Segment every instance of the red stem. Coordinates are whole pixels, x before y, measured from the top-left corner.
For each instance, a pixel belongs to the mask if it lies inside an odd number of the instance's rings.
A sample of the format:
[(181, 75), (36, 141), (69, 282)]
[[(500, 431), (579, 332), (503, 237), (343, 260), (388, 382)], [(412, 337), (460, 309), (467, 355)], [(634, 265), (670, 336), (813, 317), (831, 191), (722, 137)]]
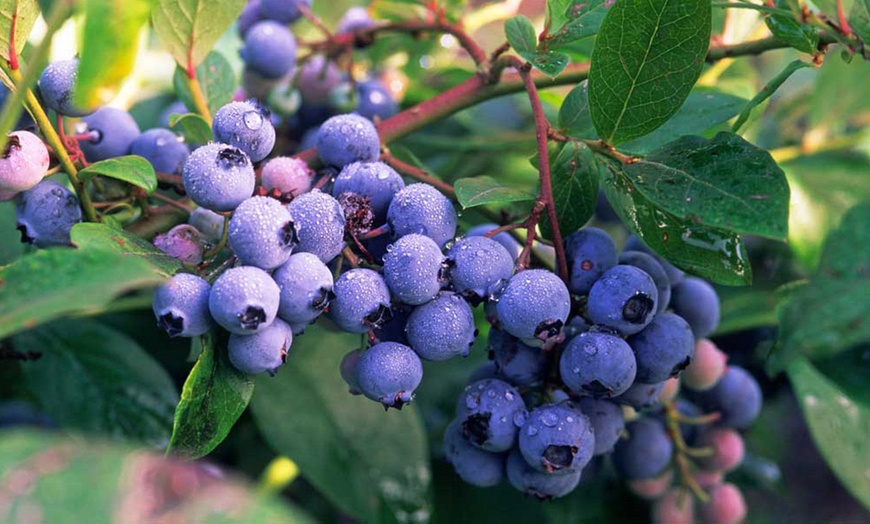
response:
[(852, 34), (852, 30), (848, 22), (844, 9), (842, 0), (837, 0), (837, 14), (841, 30), (844, 35), (848, 37)]
[(450, 198), (455, 200), (455, 190), (451, 185), (431, 175), (427, 171), (418, 168), (402, 161), (387, 153), (381, 156), (382, 161), (390, 166), (395, 170), (422, 182), (429, 184), (435, 187)]
[(8, 51), (9, 55), (9, 64), (11, 70), (19, 70), (19, 65), (15, 42), (15, 37), (18, 15), (18, 9), (20, 1), (16, 0), (13, 7), (13, 12), (11, 17), (9, 41), (9, 47)]

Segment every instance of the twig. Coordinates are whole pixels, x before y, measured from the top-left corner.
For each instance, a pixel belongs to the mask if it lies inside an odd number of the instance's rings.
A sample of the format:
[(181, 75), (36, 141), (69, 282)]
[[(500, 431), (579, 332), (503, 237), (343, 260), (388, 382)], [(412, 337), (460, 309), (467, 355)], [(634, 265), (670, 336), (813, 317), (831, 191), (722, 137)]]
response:
[(387, 152), (382, 155), (381, 160), (394, 169), (408, 176), (420, 181), (431, 185), (435, 187), (450, 198), (455, 200), (456, 197), (454, 188), (449, 184), (431, 175), (426, 171), (411, 165), (398, 159)]

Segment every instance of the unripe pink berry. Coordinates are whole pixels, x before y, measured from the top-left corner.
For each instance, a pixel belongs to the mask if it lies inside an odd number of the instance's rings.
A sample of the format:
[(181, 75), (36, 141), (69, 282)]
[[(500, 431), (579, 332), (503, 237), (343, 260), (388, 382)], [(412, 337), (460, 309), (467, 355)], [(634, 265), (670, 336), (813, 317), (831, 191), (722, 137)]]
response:
[(743, 496), (740, 490), (734, 485), (730, 483), (726, 483), (713, 488), (710, 492), (710, 501), (701, 507), (701, 515), (703, 524), (737, 524), (744, 521), (747, 515), (747, 507)]
[(662, 389), (659, 395), (659, 401), (662, 403), (668, 402), (674, 400), (679, 392), (681, 383), (679, 377), (673, 377), (666, 380)]
[(717, 348), (713, 342), (707, 339), (701, 339), (696, 342), (694, 357), (691, 363), (682, 373), (681, 377), (684, 385), (691, 389), (701, 391), (706, 390), (714, 386), (725, 372), (727, 355)]
[(649, 500), (655, 500), (662, 496), (671, 486), (673, 479), (673, 470), (669, 468), (658, 476), (650, 479), (636, 480), (627, 481), (627, 486), (633, 493), (642, 498)]
[(694, 524), (694, 507), (695, 503), (692, 494), (684, 488), (680, 487), (676, 487), (667, 491), (662, 498), (653, 503), (651, 519), (654, 524)]
[(49, 166), (49, 154), (46, 147), (39, 137), (27, 131), (16, 131), (9, 134), (5, 150), (0, 153), (0, 190), (2, 194), (0, 200), (7, 200), (16, 193), (31, 189), (41, 181)]
[(711, 447), (715, 453), (710, 456), (699, 458), (697, 464), (708, 470), (720, 470), (727, 472), (734, 470), (743, 461), (745, 450), (744, 442), (739, 433), (729, 428), (713, 428), (703, 433), (698, 443), (702, 447)]

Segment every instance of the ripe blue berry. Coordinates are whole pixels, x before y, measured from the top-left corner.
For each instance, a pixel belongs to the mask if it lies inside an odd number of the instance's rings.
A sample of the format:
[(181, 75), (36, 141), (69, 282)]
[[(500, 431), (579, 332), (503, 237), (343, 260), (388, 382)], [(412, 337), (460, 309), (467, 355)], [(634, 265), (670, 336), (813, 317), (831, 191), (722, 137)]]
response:
[(630, 265), (639, 268), (648, 274), (654, 281), (658, 294), (658, 304), (656, 312), (661, 314), (667, 307), (671, 298), (671, 285), (667, 273), (657, 259), (647, 253), (639, 251), (625, 251), (619, 255), (618, 263), (622, 265)]
[(396, 193), (405, 188), (405, 183), (397, 172), (387, 165), (381, 162), (354, 162), (344, 167), (336, 178), (334, 184), (332, 194), (337, 197), (342, 193), (349, 192), (370, 198), (370, 204), (374, 217), (375, 224), (381, 224), (385, 222), (388, 208)]
[(685, 273), (660, 257), (638, 238), (634, 235), (630, 235), (623, 249), (625, 251), (640, 251), (648, 254), (654, 257), (662, 266), (665, 271), (672, 286), (676, 286), (683, 280)]
[(146, 131), (137, 137), (133, 142), (130, 149), (131, 154), (141, 156), (150, 162), (154, 169), (158, 172), (173, 174), (180, 174), (186, 161), (190, 154), (190, 149), (181, 138), (168, 129), (160, 128), (155, 128)]
[(356, 84), (357, 104), (355, 112), (363, 117), (373, 120), (377, 117), (380, 120), (384, 120), (394, 115), (398, 112), (398, 106), (388, 89), (379, 80), (368, 80)]
[(690, 327), (682, 317), (672, 313), (664, 313), (656, 316), (648, 326), (628, 339), (629, 344), (635, 353), (637, 361), (637, 380), (646, 383), (660, 382), (677, 375), (690, 364), (694, 353), (695, 342)]
[(339, 34), (348, 33), (366, 30), (375, 26), (377, 24), (371, 18), (365, 8), (355, 6), (348, 9), (339, 21), (336, 32)]
[(728, 366), (727, 370), (718, 383), (709, 390), (698, 392), (690, 397), (706, 413), (719, 412), (721, 416), (717, 424), (740, 429), (744, 429), (750, 426), (760, 413), (762, 402), (762, 393), (759, 385), (752, 375), (742, 368), (737, 366)]
[(567, 495), (575, 489), (581, 480), (581, 471), (555, 475), (541, 472), (529, 465), (519, 450), (515, 450), (507, 457), (506, 468), (506, 474), (511, 485), (518, 490), (540, 500), (549, 500)]
[(468, 385), (457, 402), (457, 418), (461, 421), (463, 437), (475, 446), (490, 452), (501, 452), (509, 450), (515, 443), (518, 430), (525, 422), (526, 411), (524, 402), (517, 389), (503, 381), (495, 379), (486, 379)]
[(345, 114), (331, 117), (322, 124), (318, 131), (316, 144), (318, 155), (325, 164), (341, 168), (354, 162), (369, 162), (377, 160), (380, 154), (380, 139), (376, 129), (370, 121), (358, 115)]
[(261, 182), (263, 187), (268, 190), (277, 190), (284, 194), (289, 193), (295, 197), (310, 190), (313, 173), (304, 161), (291, 157), (276, 157), (271, 159), (263, 166), (261, 174)]
[(330, 261), (340, 254), (344, 246), (345, 217), (341, 206), (337, 200), (330, 195), (316, 190), (295, 197), (287, 207), (292, 218), (298, 243), (295, 251), (313, 253), (325, 263)]
[(587, 417), (595, 435), (595, 442), (594, 455), (610, 453), (620, 438), (625, 427), (625, 423), (622, 410), (618, 404), (608, 400), (583, 397), (572, 405)]
[(496, 305), (498, 318), (504, 330), (531, 345), (539, 345), (550, 337), (558, 335), (570, 312), (570, 295), (564, 283), (554, 274), (545, 270), (526, 270), (511, 277)]
[(333, 288), (334, 298), (329, 309), (329, 316), (341, 330), (353, 333), (366, 333), (383, 322), (389, 317), (390, 299), (389, 290), (383, 278), (377, 273), (369, 269), (357, 268), (342, 274), (335, 282)]
[(30, 243), (41, 248), (55, 246), (66, 246), (71, 244), (70, 233), (73, 226), (81, 221), (82, 215), (78, 198), (65, 187), (51, 180), (43, 180), (29, 190), (19, 193), (16, 199), (17, 229), (21, 232), (22, 242)]
[(214, 282), (209, 298), (209, 309), (214, 320), (223, 327), (232, 333), (243, 335), (250, 335), (265, 328), (274, 321), (278, 308), (280, 297), (280, 290), (269, 274), (259, 268), (248, 266), (242, 266), (227, 270)]
[[(518, 241), (508, 232), (502, 232), (495, 235), (491, 238), (503, 246), (508, 252), (515, 263), (521, 251), (522, 247)], [(492, 223), (488, 223), (473, 227), (466, 233), (466, 237), (483, 236), (494, 229), (498, 229), (499, 225)]]
[(440, 361), (447, 360), (455, 356), (467, 356), (476, 336), (476, 331), (472, 310), (465, 300), (454, 293), (445, 292), (439, 294), (431, 301), (414, 309), (408, 319), (406, 328), (409, 344), (422, 359), (432, 361)]
[(211, 143), (193, 151), (185, 163), (183, 170), (183, 181), (185, 190), (190, 198), (200, 206), (213, 211), (231, 211), (252, 195), (256, 181), (253, 167), (247, 155), (239, 149), (225, 144)]
[(288, 260), (296, 243), (294, 226), (288, 209), (276, 199), (262, 196), (254, 196), (242, 202), (235, 211), (229, 223), (228, 238), (229, 245), (242, 264), (254, 266), (267, 270), (276, 268)]
[(415, 234), (410, 234), (401, 238), (387, 248), (387, 253), (384, 257), (384, 278), (390, 290), (399, 301), (412, 305), (424, 304), (434, 298), (440, 289), (442, 284), (440, 276), (442, 270), (444, 257), (438, 245), (430, 238)]
[(187, 224), (182, 224), (172, 228), (167, 232), (156, 235), (153, 242), (156, 247), (168, 255), (183, 262), (193, 264), (198, 264), (202, 262), (205, 248), (205, 240), (201, 233), (194, 227)]
[(661, 382), (650, 384), (635, 381), (625, 392), (614, 399), (617, 402), (628, 405), (637, 410), (647, 409), (656, 406), (660, 403), (659, 397), (665, 383)]
[(16, 131), (9, 134), (6, 149), (0, 157), (0, 191), (8, 192), (9, 196), (13, 194), (31, 189), (41, 181), (49, 166), (49, 156), (47, 148), (41, 140), (34, 134), (26, 131)]
[(414, 391), (419, 385), (422, 379), (422, 364), (419, 358), (413, 350), (407, 346), (392, 342), (382, 342), (371, 347), (361, 354), (357, 367), (357, 378), (360, 389), (366, 397), (379, 402), (387, 409), (391, 407), (399, 409), (412, 400)]
[(192, 337), (205, 334), (212, 325), (208, 304), (210, 285), (203, 279), (195, 275), (183, 273), (178, 273), (156, 289), (153, 298), (152, 307), (159, 327), (166, 331), (172, 337)]
[(616, 444), (613, 455), (613, 462), (619, 474), (627, 480), (640, 480), (653, 478), (660, 474), (670, 462), (673, 454), (673, 444), (662, 423), (654, 418), (643, 417), (627, 424), (626, 428), (629, 438), (625, 440), (621, 440)]
[(472, 445), (463, 438), (461, 423), (457, 420), (453, 420), (448, 426), (444, 434), (443, 446), (446, 460), (451, 464), (459, 477), (465, 482), (478, 487), (491, 487), (499, 484), (505, 478), (505, 465), (506, 455), (484, 451)]
[(311, 8), (312, 0), (261, 0), (260, 14), (263, 18), (276, 21), (285, 24), (294, 22), (302, 16), (300, 6)]
[(481, 299), (490, 297), (502, 288), (512, 276), (514, 268), (514, 262), (507, 250), (495, 240), (481, 236), (466, 236), (455, 243), (450, 249), (447, 255), (450, 279), (456, 291), (466, 296)]
[(340, 70), (331, 60), (327, 60), (323, 55), (316, 55), (302, 65), (296, 78), (296, 85), (306, 104), (320, 104), (329, 102), (329, 92), (343, 80)]
[(230, 335), (228, 343), (228, 354), (231, 364), (240, 371), (247, 374), (258, 374), (267, 372), (271, 375), (275, 374), (280, 366), (284, 364), (293, 339), (291, 328), (288, 324), (279, 319), (275, 319), (270, 325), (252, 335), (244, 335), (234, 334)]
[(215, 114), (213, 124), (213, 134), (216, 141), (234, 146), (245, 152), (252, 162), (257, 162), (267, 157), (272, 150), (276, 139), (275, 130), (270, 118), (269, 109), (253, 100), (238, 102), (232, 102), (221, 107)]
[(248, 0), (245, 6), (239, 16), (236, 23), (239, 36), (244, 39), (247, 32), (252, 26), (263, 19), (260, 14), (261, 4), (261, 0)]
[(411, 233), (421, 234), (432, 238), (441, 247), (454, 238), (456, 230), (457, 216), (452, 204), (447, 198), (431, 185), (420, 183), (408, 186), (396, 193), (388, 208), (387, 219), (395, 239)]
[(188, 219), (188, 223), (195, 228), (202, 234), (204, 238), (210, 242), (217, 243), (222, 236), (224, 225), (224, 216), (204, 208), (195, 208)]
[(575, 337), (567, 344), (560, 361), (560, 370), (562, 381), (576, 395), (584, 394), (599, 397), (611, 397), (619, 395), (626, 391), (635, 380), (637, 369), (634, 355), (631, 348), (622, 338), (601, 332), (585, 332)]
[(585, 415), (564, 406), (552, 404), (546, 404), (536, 408), (529, 413), (523, 426), (519, 431), (518, 448), (529, 465), (536, 470), (547, 473), (561, 473), (580, 472), (592, 458), (595, 447), (595, 438), (588, 420)]
[(332, 273), (315, 255), (308, 253), (297, 253), (290, 256), (288, 260), (273, 273), (273, 278), (280, 288), (280, 300), (278, 316), (293, 325), (312, 323), (327, 307), (332, 296), (333, 282)]
[(343, 357), (339, 368), (341, 376), (348, 386), (348, 392), (353, 395), (361, 395), (362, 393), (359, 386), (358, 379), (358, 368), (359, 360), (362, 354), (361, 349), (354, 349), (349, 352)]
[(239, 53), (248, 68), (266, 79), (279, 79), (288, 75), (292, 72), (296, 64), (296, 41), (294, 36), (285, 26), (270, 20), (266, 20), (253, 24), (245, 34), (244, 44)]
[(705, 338), (712, 334), (718, 326), (720, 315), (720, 305), (719, 298), (714, 288), (705, 280), (695, 277), (687, 277), (673, 289), (671, 305), (675, 312), (686, 320), (690, 326), (696, 338)]
[(95, 109), (83, 108), (73, 105), (73, 89), (76, 83), (78, 68), (78, 59), (70, 59), (51, 62), (42, 73), (38, 83), (40, 95), (46, 107), (51, 109), (62, 115), (73, 117), (81, 117), (92, 113)]
[(596, 324), (612, 328), (624, 336), (639, 332), (651, 322), (657, 309), (658, 295), (654, 282), (648, 274), (633, 266), (618, 265), (609, 269), (593, 285), (589, 293), (587, 306), (589, 319)]
[(598, 228), (588, 227), (572, 233), (565, 238), (564, 243), (570, 278), (568, 287), (571, 292), (580, 295), (588, 294), (592, 286), (601, 276), (604, 272), (617, 264), (617, 252), (615, 244), (611, 236), (606, 232)]
[(89, 134), (89, 139), (79, 141), (79, 145), (90, 163), (126, 155), (130, 153), (133, 142), (140, 136), (141, 132), (138, 125), (131, 115), (126, 111), (110, 107), (103, 107), (92, 114), (84, 117), (76, 126), (77, 132)]
[(539, 386), (544, 380), (547, 368), (547, 356), (540, 348), (532, 347), (523, 343), (517, 338), (499, 329), (492, 328), (489, 333), (487, 349), (499, 375), (516, 386), (525, 387)]

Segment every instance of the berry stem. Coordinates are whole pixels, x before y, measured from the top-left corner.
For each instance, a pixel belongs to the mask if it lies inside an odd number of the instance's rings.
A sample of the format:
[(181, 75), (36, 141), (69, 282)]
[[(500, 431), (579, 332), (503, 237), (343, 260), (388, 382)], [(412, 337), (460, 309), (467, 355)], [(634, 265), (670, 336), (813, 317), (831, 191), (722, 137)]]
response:
[(185, 75), (186, 83), (189, 90), (192, 96), (195, 107), (197, 111), (211, 127), (212, 119), (208, 103), (202, 90), (201, 84), (195, 73), (193, 76)]
[(332, 39), (333, 37), (331, 32), (323, 23), (311, 10), (308, 6), (301, 2), (297, 4), (297, 8), (304, 18), (305, 18), (322, 33), (326, 39)]
[(161, 194), (154, 192), (150, 197), (165, 203), (178, 209), (189, 214), (193, 211), (190, 206), (186, 204), (173, 199)]
[(666, 428), (675, 448), (674, 461), (680, 473), (681, 479), (684, 485), (702, 502), (707, 503), (709, 498), (692, 474), (690, 457), (692, 452), (683, 439), (679, 426), (679, 421), (680, 415), (674, 400), (663, 402), (663, 407), (665, 416)]
[(404, 162), (393, 156), (389, 152), (385, 152), (381, 158), (382, 161), (397, 171), (415, 179), (433, 186), (450, 198), (454, 200), (456, 199), (454, 188), (449, 184), (433, 176), (426, 171)]
[(207, 260), (215, 256), (227, 245), (228, 237), (228, 232), (230, 217), (227, 213), (224, 217), (222, 234), (219, 242), (210, 249), (203, 255), (203, 259)]

